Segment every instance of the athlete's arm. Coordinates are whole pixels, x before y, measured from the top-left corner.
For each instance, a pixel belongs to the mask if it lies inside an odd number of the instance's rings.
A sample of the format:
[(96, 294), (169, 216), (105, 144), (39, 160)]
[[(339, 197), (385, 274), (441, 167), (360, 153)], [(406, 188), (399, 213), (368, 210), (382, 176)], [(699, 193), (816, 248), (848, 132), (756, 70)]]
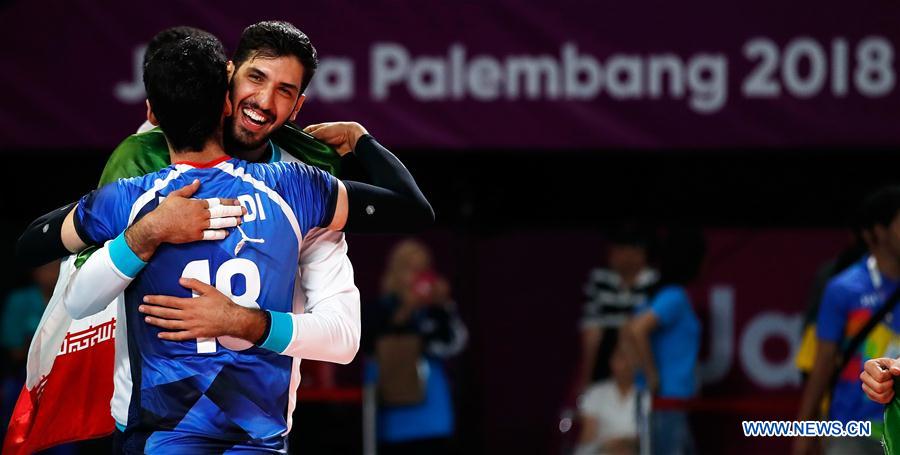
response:
[[(199, 186), (199, 180), (174, 192), (169, 196), (175, 196), (171, 201), (167, 198), (152, 214), (139, 221), (128, 230), (128, 242), (135, 252), (147, 260), (161, 243), (185, 243), (197, 240), (220, 240), (227, 235), (225, 228), (236, 227), (243, 212), (238, 201), (234, 199), (189, 199)], [(18, 240), (16, 250), (17, 256), (28, 265), (37, 266), (82, 250), (95, 243), (78, 225), (75, 219), (77, 203), (71, 203), (39, 217), (29, 225)]]
[[(821, 400), (828, 391), (829, 384), (836, 367), (835, 362), (836, 356), (839, 351), (838, 344), (831, 340), (817, 339), (816, 353), (813, 366), (801, 396), (800, 408), (797, 420), (817, 420), (821, 417), (820, 412)], [(807, 454), (817, 443), (816, 439), (799, 437), (794, 440), (791, 450), (795, 454)]]
[(320, 229), (312, 231), (305, 242), (300, 255), (300, 284), (303, 294), (295, 295), (295, 299), (306, 297), (305, 312), (300, 312), (304, 302), (295, 300), (294, 312), (279, 312), (245, 308), (236, 304), (215, 288), (199, 281), (182, 279), (181, 284), (195, 293), (198, 297), (184, 298), (165, 296), (147, 296), (138, 310), (147, 315), (146, 322), (169, 331), (160, 333), (160, 338), (175, 341), (181, 341), (199, 338), (226, 336), (241, 338), (278, 353), (294, 357), (346, 364), (353, 360), (358, 349), (360, 337), (360, 294), (353, 281), (353, 270), (346, 252), (347, 247), (342, 233)]
[(651, 310), (638, 314), (624, 326), (623, 334), (626, 343), (630, 342), (631, 348), (637, 356), (638, 363), (646, 377), (649, 389), (655, 393), (659, 385), (659, 378), (650, 343), (650, 336), (659, 324), (659, 320), (656, 314)]
[[(268, 338), (260, 341), (260, 345), (285, 355), (344, 364), (351, 362), (359, 349), (361, 325), (360, 316), (360, 294), (354, 282), (353, 268), (347, 254), (347, 246), (343, 233), (321, 229), (311, 231), (304, 243), (300, 256), (300, 285), (302, 292), (295, 296), (294, 314), (291, 314), (291, 338), (286, 347), (266, 344)], [(301, 303), (295, 299), (306, 296), (305, 311), (300, 314)]]
[[(821, 401), (828, 391), (828, 387), (837, 367), (836, 361), (843, 341), (849, 312), (858, 297), (854, 289), (844, 286), (841, 281), (833, 279), (825, 286), (816, 321), (816, 353), (812, 370), (803, 391), (797, 420), (815, 420), (819, 417)], [(794, 440), (792, 452), (797, 454), (805, 453), (817, 442), (814, 438), (800, 438)]]
[(59, 234), (64, 220), (74, 207), (76, 203), (70, 203), (41, 216), (34, 220), (25, 230), (18, 239), (16, 246), (16, 255), (19, 260), (29, 267), (36, 267), (54, 260), (72, 254), (62, 242)]
[(838, 344), (829, 340), (817, 339), (816, 353), (812, 371), (809, 376), (801, 397), (800, 409), (798, 415), (798, 420), (815, 420), (819, 417), (820, 405), (822, 397), (827, 393), (828, 386), (835, 368), (835, 360), (838, 353)]
[[(160, 170), (169, 164), (168, 145), (161, 131), (132, 135), (123, 140), (113, 151), (104, 167), (98, 187), (126, 178), (136, 177)], [(74, 243), (73, 248), (68, 248), (62, 243), (61, 230), (63, 221), (76, 203), (71, 203), (59, 209), (54, 210), (40, 217), (31, 223), (19, 239), (16, 249), (17, 258), (24, 263), (36, 266), (71, 254), (84, 248), (83, 244)], [(80, 261), (90, 255), (86, 252), (79, 259)]]
[[(191, 197), (200, 186), (200, 181), (195, 179), (192, 183), (171, 192), (159, 206), (127, 229), (124, 234), (129, 246), (142, 260), (147, 261), (162, 243), (180, 244), (203, 240), (222, 240), (228, 235), (227, 229), (238, 225), (246, 209), (235, 199), (192, 199)], [(90, 215), (78, 216), (78, 205), (75, 206), (62, 223), (61, 242), (69, 252), (78, 252), (90, 245), (95, 245), (108, 239), (100, 239), (90, 233), (86, 226), (93, 221)]]
[[(71, 317), (78, 319), (100, 312), (127, 287), (162, 243), (185, 243), (196, 240), (197, 235), (209, 240), (225, 238), (228, 232), (222, 228), (240, 224), (238, 214), (244, 213), (236, 200), (201, 200), (187, 199), (199, 188), (199, 180), (170, 193), (163, 203), (114, 239), (92, 254), (72, 276), (65, 291), (63, 303)], [(90, 236), (82, 230), (76, 229), (74, 212), (68, 216), (62, 227), (63, 242), (67, 248), (78, 249), (87, 244), (82, 238)], [(224, 218), (210, 218), (220, 212), (232, 215)], [(224, 204), (209, 209), (210, 204)]]
[(418, 187), (413, 177), (399, 159), (375, 140), (360, 124), (352, 122), (335, 122), (307, 126), (304, 130), (318, 139), (331, 145), (343, 156), (352, 151), (370, 177), (372, 184), (352, 181), (338, 182), (337, 203), (331, 223), (326, 228), (333, 230), (343, 230), (347, 232), (377, 232), (392, 233), (418, 231), (434, 222), (433, 209)]

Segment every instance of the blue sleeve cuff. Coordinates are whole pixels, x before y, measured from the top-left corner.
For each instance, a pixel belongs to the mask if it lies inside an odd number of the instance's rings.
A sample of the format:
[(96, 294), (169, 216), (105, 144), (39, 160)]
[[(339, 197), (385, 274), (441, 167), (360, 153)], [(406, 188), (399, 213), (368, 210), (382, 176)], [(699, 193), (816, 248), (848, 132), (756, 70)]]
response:
[(265, 340), (259, 345), (261, 347), (281, 354), (289, 345), (293, 337), (293, 319), (290, 313), (279, 312), (267, 310), (271, 318), (271, 324), (269, 333)]
[(123, 232), (107, 245), (108, 251), (113, 264), (120, 272), (130, 278), (134, 278), (146, 265), (147, 263), (141, 260), (132, 250), (127, 243)]

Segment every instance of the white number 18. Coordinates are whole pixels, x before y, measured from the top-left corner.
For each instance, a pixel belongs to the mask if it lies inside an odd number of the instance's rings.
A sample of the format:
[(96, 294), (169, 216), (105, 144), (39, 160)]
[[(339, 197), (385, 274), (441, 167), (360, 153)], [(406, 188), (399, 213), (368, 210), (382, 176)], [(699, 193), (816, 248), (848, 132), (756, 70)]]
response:
[[(216, 288), (237, 304), (247, 308), (261, 308), (256, 300), (260, 297), (261, 285), (260, 274), (257, 265), (251, 261), (246, 259), (237, 258), (229, 260), (222, 264), (216, 272)], [(226, 348), (237, 351), (248, 349), (253, 344), (248, 341), (228, 336), (223, 336), (215, 338), (197, 338), (197, 353), (211, 353), (216, 352), (217, 348), (216, 340)], [(197, 260), (187, 264), (182, 273), (182, 278), (192, 278), (207, 284), (211, 283), (210, 279), (211, 273), (209, 260)], [(232, 277), (242, 275), (245, 280), (245, 292), (241, 295), (237, 296), (232, 293)], [(198, 297), (195, 292), (193, 297)]]

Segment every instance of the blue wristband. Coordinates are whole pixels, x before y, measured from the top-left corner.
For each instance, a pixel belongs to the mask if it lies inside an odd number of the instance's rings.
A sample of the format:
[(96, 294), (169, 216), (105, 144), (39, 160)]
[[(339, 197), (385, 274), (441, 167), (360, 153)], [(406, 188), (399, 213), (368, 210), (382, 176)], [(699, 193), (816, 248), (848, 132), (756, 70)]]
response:
[(259, 345), (261, 347), (281, 354), (289, 345), (293, 337), (293, 319), (290, 313), (279, 312), (267, 310), (271, 319), (271, 323), (268, 335), (265, 340)]
[(109, 255), (114, 266), (123, 274), (133, 279), (146, 265), (147, 263), (141, 260), (132, 250), (127, 243), (124, 232), (107, 244)]

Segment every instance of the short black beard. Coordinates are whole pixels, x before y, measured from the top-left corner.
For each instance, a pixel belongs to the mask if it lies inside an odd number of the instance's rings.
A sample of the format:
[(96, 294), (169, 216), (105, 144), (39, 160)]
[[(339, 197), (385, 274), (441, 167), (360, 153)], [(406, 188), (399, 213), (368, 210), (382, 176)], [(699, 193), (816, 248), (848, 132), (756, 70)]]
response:
[(242, 159), (246, 152), (252, 151), (257, 149), (265, 143), (269, 139), (267, 137), (254, 144), (248, 144), (239, 140), (235, 136), (234, 116), (230, 116), (225, 121), (225, 133), (223, 139), (225, 149), (228, 154)]

